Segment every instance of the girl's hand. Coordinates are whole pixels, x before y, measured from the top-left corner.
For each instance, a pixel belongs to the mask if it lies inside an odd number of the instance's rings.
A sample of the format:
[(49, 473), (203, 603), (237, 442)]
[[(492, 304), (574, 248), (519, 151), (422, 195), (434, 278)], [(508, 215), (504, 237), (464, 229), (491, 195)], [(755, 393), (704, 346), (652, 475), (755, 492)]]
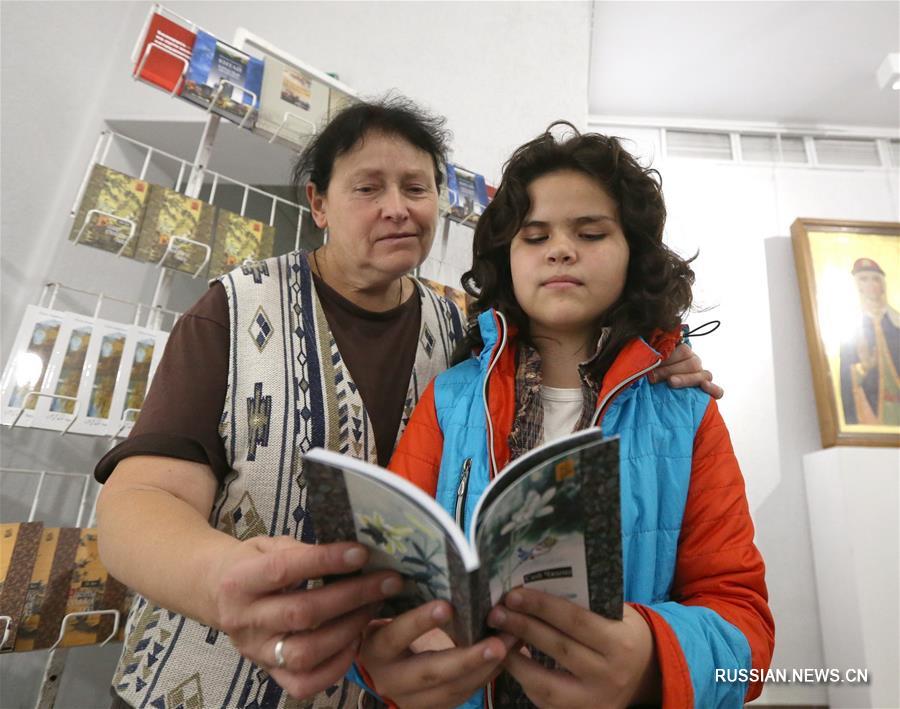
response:
[[(485, 685), (499, 672), (500, 664), (514, 641), (510, 638), (490, 637), (468, 648), (432, 649), (446, 647), (449, 638), (430, 632), (448, 622), (452, 615), (452, 607), (445, 601), (433, 601), (400, 615), (387, 624), (373, 623), (363, 640), (358, 658), (374, 684), (373, 689), (384, 698), (405, 709), (420, 707), (427, 708), (456, 707)], [(417, 648), (421, 653), (410, 648), (418, 641)]]
[[(233, 546), (212, 571), (209, 582), (217, 626), (227, 633), (232, 643), (242, 655), (264, 669), (293, 697), (304, 698), (317, 694), (338, 681), (351, 665), (363, 633), (381, 601), (403, 589), (398, 574), (382, 572), (353, 577), (318, 588), (292, 590), (308, 579), (358, 571), (369, 557), (364, 547), (349, 543), (310, 545), (285, 537), (258, 536)], [(284, 667), (278, 667), (276, 649), (280, 640)]]
[(703, 369), (701, 358), (687, 345), (683, 343), (678, 345), (668, 359), (647, 376), (652, 383), (667, 382), (672, 388), (699, 387), (715, 399), (721, 399), (725, 391), (718, 385), (712, 382), (713, 376), (711, 372)]
[(660, 678), (650, 629), (639, 613), (626, 604), (622, 621), (609, 620), (558, 597), (534, 590), (516, 589), (506, 594), (502, 604), (495, 607), (488, 616), (488, 624), (522, 640), (554, 659), (564, 670), (549, 670), (520, 653), (510, 653), (502, 664), (520, 684), (530, 700), (539, 707), (625, 707), (633, 703), (659, 703)]

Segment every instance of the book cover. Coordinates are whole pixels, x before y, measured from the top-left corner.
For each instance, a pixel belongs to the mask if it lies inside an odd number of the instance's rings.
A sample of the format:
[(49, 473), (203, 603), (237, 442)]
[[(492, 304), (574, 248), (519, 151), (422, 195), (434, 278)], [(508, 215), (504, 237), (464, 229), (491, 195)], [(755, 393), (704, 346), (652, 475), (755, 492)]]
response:
[(168, 92), (180, 91), (183, 86), (183, 77), (190, 60), (196, 36), (194, 32), (159, 13), (153, 13), (132, 73), (141, 79), (157, 86)]
[(268, 138), (276, 136), (275, 140), (294, 148), (301, 148), (310, 136), (327, 121), (329, 106), (329, 88), (298, 68), (286, 64), (272, 57), (266, 57), (259, 107), (259, 113), (254, 131)]
[(144, 216), (137, 241), (136, 258), (194, 275), (207, 259), (208, 251), (200, 244), (211, 245), (214, 207), (199, 199), (186, 196), (173, 190), (157, 185), (151, 185)]
[(461, 223), (475, 223), (489, 203), (486, 183), (483, 176), (469, 172), (453, 164), (447, 164), (446, 169), (447, 184), (443, 210), (449, 213), (450, 218)]
[(407, 579), (405, 592), (386, 606), (391, 615), (440, 597), (454, 605), (454, 638), (460, 644), (472, 644), (487, 632), (484, 621), (490, 609), (511, 589), (522, 585), (560, 596), (607, 617), (621, 619), (623, 590), (619, 486), (618, 439), (603, 439), (599, 429), (584, 430), (535, 449), (501, 470), (479, 501), (472, 520), (463, 520), (460, 507), (455, 521), (433, 499), (414, 486), (383, 468), (317, 448), (304, 455), (303, 472), (308, 484), (308, 504), (319, 543), (356, 540), (370, 548), (369, 569), (395, 569)]
[(328, 116), (326, 122), (330, 122), (340, 111), (354, 104), (356, 100), (353, 96), (329, 87), (329, 93)]
[(39, 522), (0, 524), (0, 615), (11, 619), (2, 621), (0, 632), (6, 633), (7, 639), (0, 648), (0, 652), (11, 652), (15, 646), (22, 616), (25, 608), (35, 562), (42, 538), (43, 523)]
[(121, 418), (121, 412), (117, 414), (112, 410), (113, 398), (122, 364), (126, 341), (130, 327), (97, 319), (86, 351), (78, 397), (79, 407), (79, 415), (70, 428), (70, 432), (104, 436), (108, 431), (110, 417)]
[[(93, 613), (102, 610), (119, 611), (119, 629), (123, 628), (127, 611), (128, 593), (124, 586), (109, 575), (99, 558), (96, 529), (42, 527), (35, 552), (28, 557), (15, 558), (8, 568), (7, 579), (15, 571), (29, 578), (23, 601), (15, 618), (17, 622), (14, 650), (18, 652), (49, 648), (61, 638), (59, 647), (69, 647), (103, 642), (112, 632), (116, 620), (112, 613)], [(75, 613), (92, 613), (67, 619), (66, 615)]]
[(216, 212), (214, 243), (208, 278), (214, 278), (235, 268), (247, 260), (261, 260), (273, 256), (274, 240), (274, 228), (260, 221), (243, 217), (233, 212), (220, 208)]
[(121, 250), (123, 256), (134, 257), (138, 233), (149, 189), (148, 183), (99, 164), (94, 164), (88, 182), (77, 211), (69, 239), (82, 244), (117, 253)]
[(181, 96), (206, 108), (215, 99), (214, 112), (234, 122), (252, 127), (256, 117), (263, 78), (263, 61), (240, 51), (201, 30), (197, 33)]
[(154, 372), (167, 339), (167, 333), (138, 327), (133, 327), (129, 329), (110, 410), (108, 435), (120, 437), (127, 436), (134, 424), (142, 406)]
[(17, 425), (29, 426), (41, 397), (28, 394), (32, 391), (46, 393), (50, 391), (49, 368), (61, 340), (60, 335), (66, 319), (65, 314), (55, 310), (29, 305), (26, 309), (4, 370), (0, 391), (2, 398), (2, 424), (11, 425), (18, 415)]
[(63, 329), (59, 338), (59, 355), (54, 354), (48, 369), (48, 381), (51, 393), (58, 396), (72, 397), (67, 399), (42, 397), (36, 408), (33, 427), (63, 431), (76, 415), (77, 399), (84, 369), (86, 356), (96, 324), (94, 317), (65, 313)]

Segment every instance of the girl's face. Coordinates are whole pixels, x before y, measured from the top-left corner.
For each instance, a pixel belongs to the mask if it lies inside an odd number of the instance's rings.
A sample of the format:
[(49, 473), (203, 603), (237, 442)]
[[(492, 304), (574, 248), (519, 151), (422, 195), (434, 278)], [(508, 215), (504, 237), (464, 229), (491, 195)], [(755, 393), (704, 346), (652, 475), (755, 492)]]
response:
[(529, 318), (532, 336), (576, 335), (586, 337), (595, 335), (601, 317), (620, 297), (625, 286), (629, 255), (629, 247), (618, 218), (617, 205), (604, 188), (586, 174), (564, 169), (537, 178), (527, 187), (532, 207), (510, 245), (510, 262), (514, 293), (519, 304)]

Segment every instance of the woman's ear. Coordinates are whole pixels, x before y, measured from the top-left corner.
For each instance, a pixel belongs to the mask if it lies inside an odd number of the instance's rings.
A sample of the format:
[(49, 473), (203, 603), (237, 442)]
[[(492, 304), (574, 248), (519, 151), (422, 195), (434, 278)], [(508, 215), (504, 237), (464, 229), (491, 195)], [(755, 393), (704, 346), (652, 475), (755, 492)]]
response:
[(314, 183), (308, 182), (306, 186), (306, 194), (312, 216), (317, 227), (321, 229), (327, 228), (326, 203), (326, 199), (325, 195), (319, 192)]

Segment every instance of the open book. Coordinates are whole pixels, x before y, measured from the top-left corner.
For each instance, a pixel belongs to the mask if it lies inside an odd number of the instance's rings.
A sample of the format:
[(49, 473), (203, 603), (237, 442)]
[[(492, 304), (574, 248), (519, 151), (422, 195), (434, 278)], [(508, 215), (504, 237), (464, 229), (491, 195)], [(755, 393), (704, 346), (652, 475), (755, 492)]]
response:
[[(472, 645), (488, 632), (484, 621), (490, 609), (512, 588), (524, 586), (561, 596), (614, 620), (622, 617), (622, 566), (618, 439), (604, 439), (598, 428), (577, 432), (530, 451), (502, 470), (486, 489), (468, 523), (468, 536), (434, 499), (409, 482), (380, 467), (323, 449), (312, 449), (303, 458), (308, 494), (307, 502), (319, 543), (358, 541), (371, 549), (367, 569), (395, 569), (406, 578), (406, 590), (385, 609), (390, 616), (439, 597), (454, 605), (453, 639), (460, 645)], [(461, 486), (465, 486), (471, 461), (466, 461)]]

